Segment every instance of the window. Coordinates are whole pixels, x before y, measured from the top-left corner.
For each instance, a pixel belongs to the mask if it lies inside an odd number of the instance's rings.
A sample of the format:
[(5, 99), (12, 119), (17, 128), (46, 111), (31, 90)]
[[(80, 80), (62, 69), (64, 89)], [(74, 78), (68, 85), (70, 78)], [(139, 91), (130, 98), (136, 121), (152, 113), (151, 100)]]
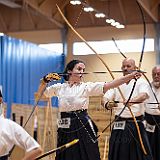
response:
[(47, 44), (40, 44), (39, 47), (49, 50), (55, 52), (59, 54), (62, 54), (63, 52), (63, 47), (62, 43), (51, 43)]
[[(116, 40), (116, 42), (118, 46), (121, 51), (121, 52), (125, 53), (134, 52), (141, 52), (142, 49), (143, 39), (129, 39), (127, 40)], [(111, 41), (93, 41), (88, 42), (98, 54), (116, 53), (120, 53), (119, 52), (115, 45), (113, 41), (109, 40)], [(85, 55), (94, 54), (94, 52), (83, 42), (75, 42), (73, 46), (73, 54), (76, 55)], [(151, 39), (146, 39), (145, 46), (145, 50), (143, 51), (147, 52), (154, 51), (154, 40), (153, 38)]]

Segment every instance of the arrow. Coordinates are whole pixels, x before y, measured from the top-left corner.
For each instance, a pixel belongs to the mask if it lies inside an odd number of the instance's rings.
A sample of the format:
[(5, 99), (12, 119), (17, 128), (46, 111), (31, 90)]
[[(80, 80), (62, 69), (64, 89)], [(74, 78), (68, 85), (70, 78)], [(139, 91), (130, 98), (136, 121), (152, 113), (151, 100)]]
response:
[(77, 143), (78, 143), (79, 139), (74, 139), (74, 140), (66, 144), (54, 149), (47, 152), (40, 156), (35, 159), (36, 160), (38, 160), (51, 154), (57, 151), (62, 151), (71, 146)]

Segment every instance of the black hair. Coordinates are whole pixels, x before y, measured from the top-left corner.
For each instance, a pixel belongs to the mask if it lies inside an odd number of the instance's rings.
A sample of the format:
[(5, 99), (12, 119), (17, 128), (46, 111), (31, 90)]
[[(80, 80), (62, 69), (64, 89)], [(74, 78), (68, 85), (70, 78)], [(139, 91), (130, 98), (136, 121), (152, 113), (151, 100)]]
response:
[(64, 73), (64, 76), (63, 76), (66, 81), (70, 80), (69, 79), (69, 76), (68, 71), (72, 71), (76, 64), (81, 63), (85, 64), (84, 63), (84, 62), (80, 60), (73, 60), (69, 62), (66, 67), (63, 73)]
[(0, 97), (2, 97), (2, 94), (0, 89)]

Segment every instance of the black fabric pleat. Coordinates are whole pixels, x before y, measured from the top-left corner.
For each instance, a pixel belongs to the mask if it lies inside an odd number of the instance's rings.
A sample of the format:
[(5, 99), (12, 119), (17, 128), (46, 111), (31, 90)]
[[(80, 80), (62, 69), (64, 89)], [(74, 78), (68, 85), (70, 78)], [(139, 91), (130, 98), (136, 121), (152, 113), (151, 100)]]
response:
[[(95, 143), (91, 140), (95, 140), (96, 138), (94, 134), (88, 121), (90, 118), (88, 115), (87, 111), (82, 111), (82, 112), (62, 113), (61, 114), (61, 118), (65, 118), (70, 117), (71, 119), (71, 124), (70, 128), (59, 128), (58, 131), (58, 147), (67, 143), (75, 139), (79, 139), (79, 142), (76, 144), (68, 148), (63, 151), (59, 152), (56, 153), (56, 160), (100, 160), (100, 155), (99, 151), (98, 144), (96, 141)], [(92, 120), (93, 127), (94, 125), (94, 130), (96, 133), (97, 135), (97, 130), (98, 132), (96, 125), (95, 125)], [(83, 122), (83, 126), (82, 124)]]
[(146, 150), (147, 151), (147, 155), (144, 155), (140, 144), (138, 135), (136, 127), (134, 122), (130, 120), (128, 121), (126, 121), (126, 125), (124, 130), (117, 129), (112, 131), (109, 144), (109, 151), (108, 160), (153, 160), (152, 157), (151, 151), (146, 131), (145, 131), (143, 123), (139, 121), (138, 123), (142, 137), (143, 142)]
[(0, 157), (0, 160), (8, 160), (8, 156), (9, 155)]
[(155, 125), (156, 126), (155, 129), (154, 133), (150, 132), (147, 131), (147, 133), (150, 145), (152, 150), (153, 156), (153, 160), (160, 160), (160, 116), (158, 115), (151, 115), (146, 113), (145, 115), (145, 119), (147, 122), (148, 123), (151, 125)]

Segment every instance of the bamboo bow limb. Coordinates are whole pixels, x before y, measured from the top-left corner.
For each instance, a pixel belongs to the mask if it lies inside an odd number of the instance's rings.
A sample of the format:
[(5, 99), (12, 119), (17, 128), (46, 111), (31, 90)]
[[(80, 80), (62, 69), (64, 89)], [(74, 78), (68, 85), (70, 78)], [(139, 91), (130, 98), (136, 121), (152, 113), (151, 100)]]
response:
[[(69, 22), (63, 14), (58, 5), (56, 5), (57, 8), (60, 14), (66, 23), (71, 29), (84, 43), (95, 53), (98, 58), (103, 64), (106, 68), (110, 74), (113, 80), (114, 78), (115, 80), (114, 76), (109, 68), (105, 62), (100, 56), (88, 43), (83, 37), (83, 36), (80, 35)], [(145, 155), (147, 154), (147, 153), (144, 146), (142, 139), (142, 138), (138, 124), (135, 117), (134, 116), (134, 115), (130, 107), (128, 106), (127, 106), (130, 112), (135, 124), (137, 129), (140, 142), (142, 149)], [(117, 87), (120, 94), (123, 100), (125, 101), (125, 98), (122, 92), (119, 87)]]

